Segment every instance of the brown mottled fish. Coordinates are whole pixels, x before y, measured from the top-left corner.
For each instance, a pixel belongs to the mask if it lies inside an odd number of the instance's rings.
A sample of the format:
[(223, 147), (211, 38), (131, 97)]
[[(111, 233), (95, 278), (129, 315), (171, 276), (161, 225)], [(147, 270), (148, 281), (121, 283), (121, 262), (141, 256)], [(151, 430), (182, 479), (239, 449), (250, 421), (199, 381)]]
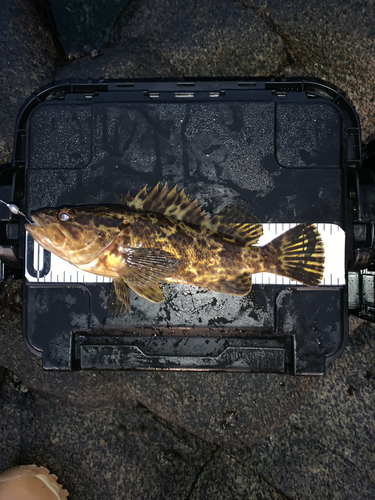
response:
[(159, 283), (175, 283), (192, 285), (211, 291), (240, 296), (248, 294), (251, 289), (251, 274), (269, 272), (295, 280), (307, 285), (317, 285), (321, 282), (324, 269), (324, 250), (320, 234), (312, 223), (302, 223), (286, 232), (263, 247), (254, 246), (262, 234), (262, 223), (242, 207), (228, 206), (209, 219), (195, 200), (190, 202), (184, 191), (177, 191), (176, 186), (168, 192), (166, 184), (161, 188), (160, 183), (147, 193), (147, 185), (133, 198), (128, 194), (119, 205), (68, 207), (57, 209), (41, 209), (31, 215), (35, 225), (26, 224), (25, 228), (41, 246), (79, 268), (86, 271), (113, 279), (113, 286), (108, 303), (111, 314), (123, 316), (130, 307), (128, 287), (141, 296), (153, 302), (162, 302), (164, 298)]

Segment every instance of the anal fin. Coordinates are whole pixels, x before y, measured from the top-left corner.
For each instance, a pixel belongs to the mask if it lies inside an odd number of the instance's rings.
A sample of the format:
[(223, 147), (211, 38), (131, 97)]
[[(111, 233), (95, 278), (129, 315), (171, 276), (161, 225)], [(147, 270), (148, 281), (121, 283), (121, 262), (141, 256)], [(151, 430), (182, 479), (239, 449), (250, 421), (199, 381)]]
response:
[(207, 288), (211, 291), (233, 295), (238, 296), (242, 296), (246, 295), (250, 292), (252, 285), (252, 279), (251, 274), (244, 273), (233, 280), (218, 280), (207, 284)]

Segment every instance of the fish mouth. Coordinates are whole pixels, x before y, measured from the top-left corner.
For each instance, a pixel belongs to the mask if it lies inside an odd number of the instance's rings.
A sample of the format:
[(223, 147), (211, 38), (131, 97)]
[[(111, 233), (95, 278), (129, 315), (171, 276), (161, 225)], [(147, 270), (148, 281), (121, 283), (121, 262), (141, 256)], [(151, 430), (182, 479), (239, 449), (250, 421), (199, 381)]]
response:
[(30, 223), (25, 223), (24, 228), (25, 226), (26, 231), (27, 231), (31, 234), (35, 233), (36, 228), (42, 229), (41, 218), (36, 214), (32, 214), (30, 218), (32, 222), (32, 224)]
[(43, 221), (41, 217), (36, 213), (35, 213), (31, 215), (31, 219), (34, 224), (39, 227), (42, 227), (42, 223)]
[(48, 220), (46, 221), (43, 219), (45, 218), (35, 213), (31, 215), (32, 224), (26, 223), (24, 227), (27, 232), (33, 237), (35, 241), (45, 248), (60, 245), (64, 242), (66, 238), (65, 234), (53, 225), (49, 225)]
[(35, 241), (43, 246), (43, 242), (44, 244), (50, 244), (52, 243), (45, 230), (41, 227), (33, 224), (28, 224), (27, 222), (24, 227), (27, 232), (32, 236)]

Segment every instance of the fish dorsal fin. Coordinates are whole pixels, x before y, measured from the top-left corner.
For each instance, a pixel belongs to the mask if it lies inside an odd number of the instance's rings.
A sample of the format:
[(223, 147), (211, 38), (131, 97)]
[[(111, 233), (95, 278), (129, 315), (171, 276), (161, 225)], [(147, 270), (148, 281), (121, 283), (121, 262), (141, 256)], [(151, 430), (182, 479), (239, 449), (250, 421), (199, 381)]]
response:
[(131, 201), (128, 197), (124, 198), (125, 203), (129, 206), (136, 209), (160, 213), (166, 216), (194, 224), (198, 225), (202, 225), (205, 220), (209, 221), (202, 208), (198, 203), (196, 199), (191, 202), (183, 189), (177, 192), (177, 185), (168, 191), (166, 182), (160, 190), (160, 182), (147, 193), (147, 185), (145, 185)]
[(182, 188), (179, 192), (176, 185), (168, 191), (166, 182), (160, 189), (160, 182), (147, 193), (147, 185), (145, 185), (133, 199), (129, 193), (124, 197), (122, 197), (121, 202), (134, 209), (160, 213), (166, 216), (170, 217), (190, 223), (203, 226), (213, 231), (241, 241), (248, 245), (255, 244), (263, 233), (262, 225), (256, 217), (242, 207), (236, 206), (229, 206), (222, 209), (220, 213), (208, 218), (196, 199), (191, 202)]
[(129, 190), (125, 196), (121, 195), (120, 198), (120, 204), (126, 205), (130, 206), (130, 204), (133, 200), (133, 198), (129, 192)]
[(147, 196), (147, 184), (143, 186), (143, 187), (137, 194), (133, 199), (130, 194), (129, 192), (123, 200), (123, 202), (124, 202), (129, 206), (136, 209), (142, 209), (143, 207), (143, 202)]
[(227, 206), (221, 210), (218, 214), (213, 215), (208, 221), (203, 223), (204, 226), (216, 232), (233, 238), (241, 241), (248, 245), (256, 244), (263, 232), (262, 224), (256, 217), (244, 208), (239, 206)]

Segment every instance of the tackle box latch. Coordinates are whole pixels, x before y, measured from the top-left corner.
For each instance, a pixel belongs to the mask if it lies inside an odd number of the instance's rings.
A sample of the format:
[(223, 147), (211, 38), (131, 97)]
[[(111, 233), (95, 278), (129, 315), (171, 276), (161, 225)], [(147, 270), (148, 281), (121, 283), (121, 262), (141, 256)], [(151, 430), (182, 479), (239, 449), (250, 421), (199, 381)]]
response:
[(352, 239), (352, 258), (348, 266), (348, 301), (350, 313), (375, 323), (375, 150), (374, 143), (370, 143), (363, 149), (363, 165), (348, 169), (348, 180), (349, 196), (353, 205), (353, 234), (349, 235)]

